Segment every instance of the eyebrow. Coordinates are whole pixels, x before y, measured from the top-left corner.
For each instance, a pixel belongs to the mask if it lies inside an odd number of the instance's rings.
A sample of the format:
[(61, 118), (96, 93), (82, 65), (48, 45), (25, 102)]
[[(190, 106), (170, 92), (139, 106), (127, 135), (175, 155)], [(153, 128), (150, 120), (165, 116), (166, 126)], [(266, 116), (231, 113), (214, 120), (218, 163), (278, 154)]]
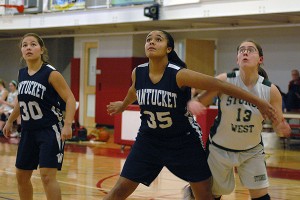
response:
[[(157, 36), (161, 38), (164, 38), (162, 36), (158, 34)], [(152, 36), (152, 35), (151, 34), (146, 37), (148, 38)]]
[(247, 48), (251, 47), (257, 49), (255, 46), (241, 46), (238, 48)]

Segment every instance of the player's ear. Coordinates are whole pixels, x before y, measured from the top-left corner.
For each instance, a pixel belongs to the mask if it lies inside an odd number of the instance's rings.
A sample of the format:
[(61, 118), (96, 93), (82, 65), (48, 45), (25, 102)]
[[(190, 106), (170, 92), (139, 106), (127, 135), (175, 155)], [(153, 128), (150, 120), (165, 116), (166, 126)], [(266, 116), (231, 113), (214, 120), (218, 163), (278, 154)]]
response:
[(167, 54), (171, 52), (172, 50), (172, 48), (171, 47), (167, 47)]

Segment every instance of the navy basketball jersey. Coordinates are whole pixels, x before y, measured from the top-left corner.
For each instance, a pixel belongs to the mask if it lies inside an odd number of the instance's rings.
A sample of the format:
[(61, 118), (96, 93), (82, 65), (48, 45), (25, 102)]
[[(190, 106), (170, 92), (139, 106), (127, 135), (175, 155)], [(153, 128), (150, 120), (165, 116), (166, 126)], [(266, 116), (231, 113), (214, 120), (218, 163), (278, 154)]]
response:
[(62, 114), (59, 108), (59, 96), (55, 89), (50, 85), (48, 80), (51, 72), (57, 70), (49, 64), (44, 63), (39, 71), (32, 75), (28, 75), (28, 67), (19, 70), (19, 75), (18, 79), (19, 83), (18, 88), (18, 100), (20, 108), (21, 119), (22, 123), (22, 129), (27, 130), (33, 130), (51, 126), (58, 123), (62, 121)]
[(141, 110), (141, 125), (139, 131), (143, 133), (150, 133), (154, 135), (171, 136), (179, 135), (190, 131), (194, 122), (192, 115), (187, 110), (187, 103), (191, 97), (191, 90), (189, 87), (183, 88), (178, 87), (176, 79), (176, 74), (183, 68), (170, 63), (168, 64), (160, 81), (154, 84), (149, 77), (149, 63), (145, 63), (136, 67), (136, 81), (135, 85), (137, 100)]

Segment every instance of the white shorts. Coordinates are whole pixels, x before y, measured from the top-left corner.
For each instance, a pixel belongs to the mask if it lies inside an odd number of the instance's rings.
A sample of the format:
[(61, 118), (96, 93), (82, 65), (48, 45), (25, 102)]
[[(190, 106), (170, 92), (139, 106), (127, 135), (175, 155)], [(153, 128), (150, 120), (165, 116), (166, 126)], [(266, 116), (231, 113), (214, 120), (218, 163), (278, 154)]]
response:
[(208, 163), (212, 173), (213, 178), (213, 182), (212, 191), (214, 195), (223, 195), (230, 194), (234, 190), (235, 186), (234, 171), (234, 167), (236, 167), (241, 182), (243, 186), (249, 189), (260, 189), (268, 187), (269, 183), (266, 169), (265, 158), (264, 150), (262, 145), (260, 144), (255, 147), (251, 149), (246, 151), (234, 152), (224, 150), (217, 147), (210, 143), (209, 150)]

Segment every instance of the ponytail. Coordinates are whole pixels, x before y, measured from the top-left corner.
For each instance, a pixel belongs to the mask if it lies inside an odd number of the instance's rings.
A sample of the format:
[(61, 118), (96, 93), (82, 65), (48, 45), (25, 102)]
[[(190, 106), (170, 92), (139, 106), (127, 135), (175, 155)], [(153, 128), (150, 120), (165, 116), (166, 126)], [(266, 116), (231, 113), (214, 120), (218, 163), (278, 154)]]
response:
[(184, 68), (187, 68), (186, 63), (181, 60), (178, 56), (176, 52), (172, 49), (172, 51), (168, 54), (168, 58), (169, 62), (177, 65)]
[(162, 30), (158, 30), (161, 31), (165, 35), (168, 41), (167, 43), (168, 47), (171, 47), (172, 49), (170, 53), (168, 53), (168, 58), (169, 62), (170, 62), (181, 67), (186, 68), (187, 68), (186, 63), (181, 60), (178, 56), (176, 52), (174, 50), (174, 40), (172, 36), (167, 32)]
[(258, 74), (268, 80), (269, 79), (266, 71), (260, 66), (258, 68)]

